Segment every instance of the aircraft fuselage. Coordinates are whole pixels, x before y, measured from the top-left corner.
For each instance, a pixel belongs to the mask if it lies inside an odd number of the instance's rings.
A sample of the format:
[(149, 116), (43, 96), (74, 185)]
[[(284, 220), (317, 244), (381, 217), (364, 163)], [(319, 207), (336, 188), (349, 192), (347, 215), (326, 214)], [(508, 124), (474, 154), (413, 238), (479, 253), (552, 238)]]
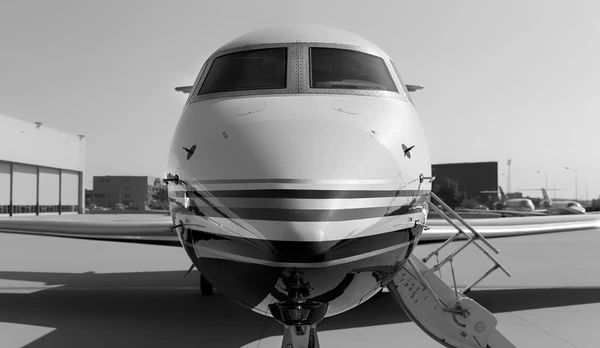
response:
[[(254, 32), (231, 42), (215, 52), (201, 70), (178, 123), (171, 147), (168, 166), (169, 176), (180, 180), (168, 188), (174, 224), (182, 225), (177, 231), (186, 252), (201, 273), (224, 295), (261, 314), (271, 315), (268, 304), (311, 301), (328, 305), (327, 317), (352, 308), (371, 297), (406, 260), (416, 244), (427, 216), (427, 205), (431, 184), (425, 177), (430, 176), (431, 167), (427, 145), (419, 118), (389, 57), (365, 40), (342, 31), (327, 35), (312, 29)], [(240, 60), (262, 71), (257, 80), (267, 79), (262, 89), (246, 81), (236, 83), (243, 88), (225, 86), (228, 78), (243, 79)], [(377, 64), (380, 74), (389, 74), (388, 84), (379, 85), (365, 76), (370, 70), (360, 71), (362, 62)], [(336, 66), (327, 64), (330, 53), (342, 67), (345, 59), (353, 59), (351, 77), (335, 79)], [(213, 77), (211, 69), (236, 72), (236, 76)], [(337, 52), (310, 48), (343, 49), (338, 57)], [(320, 75), (330, 76), (321, 82), (316, 81)], [(285, 65), (279, 77), (277, 65)], [(255, 61), (268, 59), (264, 65)], [(320, 60), (324, 62), (316, 72)]]

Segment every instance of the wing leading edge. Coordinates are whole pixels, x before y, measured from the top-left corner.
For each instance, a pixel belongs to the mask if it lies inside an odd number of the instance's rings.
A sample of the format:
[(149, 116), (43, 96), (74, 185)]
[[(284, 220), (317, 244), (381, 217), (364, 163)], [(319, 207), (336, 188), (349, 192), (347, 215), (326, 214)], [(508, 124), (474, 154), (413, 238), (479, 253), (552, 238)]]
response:
[(7, 233), (70, 238), (93, 240), (171, 246), (181, 246), (180, 242), (176, 234), (169, 229), (171, 225), (168, 221), (130, 222), (113, 221), (107, 222), (91, 221), (24, 220), (18, 219), (0, 219), (0, 232)]
[[(494, 218), (467, 220), (468, 223), (478, 232), (486, 238), (510, 237), (549, 233), (567, 232), (591, 229), (600, 228), (600, 214), (588, 214), (586, 215), (568, 215), (513, 217), (507, 218)], [(443, 220), (429, 220), (430, 229), (422, 234), (419, 242), (437, 242), (446, 240), (456, 233), (456, 229)], [(468, 234), (472, 234), (465, 228), (464, 231)]]
[[(106, 241), (173, 246), (181, 246), (176, 233), (170, 230), (171, 224), (169, 220), (149, 221), (80, 221), (48, 220), (0, 219), (0, 232), (9, 233)], [(596, 228), (600, 228), (600, 214), (587, 214), (583, 215), (569, 215), (497, 218), (467, 220), (480, 234), (487, 238), (510, 237), (537, 234), (575, 231)], [(437, 242), (444, 241), (456, 233), (456, 229), (443, 220), (428, 220), (430, 229), (424, 232), (420, 238), (420, 242)], [(471, 233), (466, 229), (466, 233)]]

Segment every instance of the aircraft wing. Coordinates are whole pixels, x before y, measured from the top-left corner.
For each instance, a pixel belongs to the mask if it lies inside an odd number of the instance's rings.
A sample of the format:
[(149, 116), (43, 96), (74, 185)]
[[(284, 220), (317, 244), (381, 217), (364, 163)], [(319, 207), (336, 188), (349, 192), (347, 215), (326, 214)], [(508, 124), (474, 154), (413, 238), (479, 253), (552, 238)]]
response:
[[(113, 218), (109, 221), (103, 221), (97, 217), (103, 215), (92, 215), (96, 218), (80, 218), (76, 220), (46, 219), (42, 217), (35, 219), (11, 218), (0, 218), (0, 232), (9, 233), (71, 238), (118, 242), (172, 246), (182, 246), (175, 232), (170, 230), (171, 222), (167, 217), (156, 217), (144, 220), (121, 217)], [(535, 217), (492, 218), (467, 220), (475, 230), (487, 238), (527, 235), (544, 233), (567, 232), (600, 227), (600, 214), (587, 214), (583, 215), (564, 215)], [(456, 233), (456, 229), (443, 220), (430, 220), (426, 223), (431, 227), (421, 235), (420, 242), (439, 242), (445, 240)], [(463, 228), (465, 232), (470, 233), (467, 229)]]
[(518, 211), (504, 210), (491, 210), (469, 209), (462, 209), (457, 211), (460, 215), (464, 215), (476, 217), (510, 217), (517, 216), (521, 217), (530, 216), (548, 216), (547, 210), (538, 210), (531, 212)]
[(548, 216), (547, 211), (540, 211), (526, 212), (520, 211), (500, 210), (491, 210), (487, 212), (490, 212), (495, 213), (506, 216)]
[[(493, 218), (466, 220), (474, 229), (486, 238), (508, 237), (537, 234), (563, 232), (600, 228), (600, 214), (586, 214), (584, 215), (569, 215), (513, 217), (509, 218)], [(428, 220), (429, 230), (425, 231), (419, 241), (432, 242), (444, 241), (456, 233), (456, 229), (444, 220)], [(458, 224), (466, 233), (471, 234), (468, 229)]]
[[(6, 219), (0, 218), (0, 232), (7, 233), (23, 234), (95, 240), (171, 246), (182, 246), (175, 232), (170, 230), (171, 224), (169, 220), (153, 218), (148, 221), (137, 221), (125, 218), (117, 219), (111, 219), (111, 221), (100, 221), (96, 218), (92, 219), (79, 219), (75, 221), (70, 219), (60, 220), (55, 218), (46, 220), (42, 218), (34, 219), (10, 218)], [(103, 215), (92, 215), (97, 217)]]

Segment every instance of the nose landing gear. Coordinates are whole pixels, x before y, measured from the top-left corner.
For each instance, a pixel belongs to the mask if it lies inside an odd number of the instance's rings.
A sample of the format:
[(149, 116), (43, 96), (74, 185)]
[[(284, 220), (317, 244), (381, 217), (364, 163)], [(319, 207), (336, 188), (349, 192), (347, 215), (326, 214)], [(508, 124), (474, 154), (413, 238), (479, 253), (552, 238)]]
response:
[(211, 295), (213, 292), (213, 287), (212, 285), (204, 276), (200, 275), (200, 290), (202, 295)]
[(328, 304), (312, 300), (307, 300), (306, 297), (310, 296), (312, 289), (309, 283), (304, 281), (302, 273), (293, 270), (283, 283), (291, 300), (271, 304), (268, 306), (273, 318), (284, 326), (284, 332), (281, 348), (320, 348), (316, 326), (325, 316), (329, 307)]
[(276, 320), (284, 326), (284, 333), (281, 348), (320, 348), (316, 326), (325, 316), (329, 305), (313, 301), (302, 301), (293, 301), (281, 302), (269, 305), (270, 312)]

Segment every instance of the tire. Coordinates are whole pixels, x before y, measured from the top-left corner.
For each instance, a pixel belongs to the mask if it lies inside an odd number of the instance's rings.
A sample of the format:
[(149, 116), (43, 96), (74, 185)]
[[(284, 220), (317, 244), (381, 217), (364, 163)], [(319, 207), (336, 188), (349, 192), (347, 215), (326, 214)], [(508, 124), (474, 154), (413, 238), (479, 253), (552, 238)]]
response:
[(211, 295), (213, 292), (213, 287), (212, 285), (206, 278), (201, 275), (200, 278), (200, 286), (201, 294), (204, 295)]

